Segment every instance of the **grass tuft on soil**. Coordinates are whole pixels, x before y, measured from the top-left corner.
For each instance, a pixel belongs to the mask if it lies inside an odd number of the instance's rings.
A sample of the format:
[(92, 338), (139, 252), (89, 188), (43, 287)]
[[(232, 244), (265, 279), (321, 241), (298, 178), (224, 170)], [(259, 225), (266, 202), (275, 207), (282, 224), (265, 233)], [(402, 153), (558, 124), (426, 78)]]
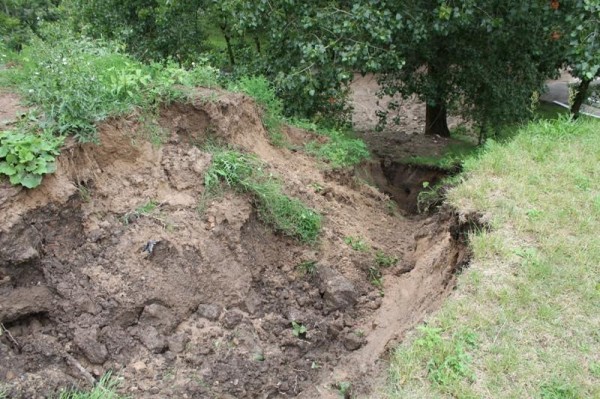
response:
[(392, 398), (454, 397), (467, 398), (591, 398), (600, 396), (600, 241), (600, 122), (592, 120), (571, 121), (564, 118), (553, 121), (538, 121), (523, 128), (513, 141), (503, 144), (489, 142), (478, 157), (465, 161), (464, 181), (448, 193), (449, 202), (462, 212), (482, 212), (491, 223), (492, 231), (473, 234), (471, 240), (474, 256), (471, 266), (459, 278), (458, 289), (438, 313), (396, 350), (392, 358), (386, 396)]
[(252, 155), (229, 149), (214, 147), (209, 149), (213, 156), (211, 166), (205, 175), (205, 185), (208, 193), (215, 193), (219, 186), (223, 183), (237, 191), (251, 194), (254, 199), (259, 218), (277, 231), (306, 243), (313, 243), (317, 240), (321, 227), (321, 217), (319, 213), (305, 205), (302, 201), (289, 197), (282, 192), (282, 183), (275, 177), (266, 171), (265, 166), (259, 159)]
[(58, 399), (126, 399), (126, 397), (117, 394), (116, 390), (119, 384), (119, 380), (112, 377), (110, 373), (106, 373), (91, 391), (73, 391), (62, 392), (58, 397)]

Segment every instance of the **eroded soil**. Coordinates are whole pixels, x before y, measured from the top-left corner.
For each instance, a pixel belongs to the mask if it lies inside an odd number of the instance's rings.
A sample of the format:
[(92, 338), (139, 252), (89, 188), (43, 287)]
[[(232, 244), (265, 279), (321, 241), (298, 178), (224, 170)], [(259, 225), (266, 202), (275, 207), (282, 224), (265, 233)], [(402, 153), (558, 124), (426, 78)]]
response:
[[(459, 219), (448, 211), (428, 219), (403, 216), (391, 209), (389, 196), (355, 178), (354, 171), (330, 172), (304, 153), (271, 146), (254, 103), (245, 96), (218, 92), (200, 92), (194, 104), (174, 104), (162, 110), (160, 123), (168, 140), (158, 148), (143, 140), (144, 131), (134, 118), (109, 121), (100, 127), (101, 146), (70, 143), (60, 156), (58, 172), (46, 178), (41, 187), (31, 191), (0, 184), (0, 321), (7, 331), (0, 338), (0, 378), (11, 398), (39, 398), (70, 386), (83, 387), (110, 370), (122, 377), (121, 392), (137, 398), (222, 398), (339, 397), (333, 385), (340, 381), (352, 381), (355, 394), (369, 393), (371, 377), (381, 369), (384, 351), (438, 305), (453, 286), (454, 274), (467, 260)], [(284, 182), (287, 194), (300, 198), (325, 216), (319, 245), (307, 246), (275, 234), (257, 220), (251, 199), (228, 191), (198, 209), (203, 192), (203, 173), (210, 166), (211, 156), (196, 146), (210, 136), (259, 155)], [(373, 286), (370, 275), (376, 249), (399, 259), (398, 265), (383, 270), (383, 287)], [(355, 251), (343, 241), (350, 236), (362, 239), (371, 248), (367, 252)], [(297, 267), (303, 262), (315, 262), (315, 273), (305, 273)], [(150, 201), (158, 205), (148, 215), (135, 211)], [(293, 335), (292, 321), (303, 324), (306, 334)], [(301, 133), (290, 130), (291, 140), (301, 140)], [(143, 251), (150, 241), (156, 242), (151, 251)]]

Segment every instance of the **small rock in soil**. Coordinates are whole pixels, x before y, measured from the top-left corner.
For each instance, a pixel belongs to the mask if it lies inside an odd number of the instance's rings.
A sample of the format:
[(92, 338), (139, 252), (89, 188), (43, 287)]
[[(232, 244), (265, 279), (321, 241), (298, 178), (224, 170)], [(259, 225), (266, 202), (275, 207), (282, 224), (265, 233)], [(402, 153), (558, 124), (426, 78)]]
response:
[(176, 325), (176, 321), (174, 316), (170, 309), (162, 305), (155, 303), (145, 306), (139, 321), (152, 325), (161, 331), (167, 333), (171, 331)]
[(74, 343), (81, 351), (86, 358), (93, 364), (103, 364), (106, 360), (108, 356), (108, 352), (106, 346), (97, 340), (97, 328), (91, 328), (89, 329), (76, 329), (74, 336)]
[(221, 309), (218, 305), (212, 304), (200, 304), (198, 307), (197, 312), (199, 316), (206, 319), (211, 321), (215, 321), (219, 319), (221, 313)]
[(171, 336), (168, 340), (168, 345), (170, 350), (174, 353), (180, 353), (184, 351), (186, 346), (189, 341), (189, 338), (184, 334), (178, 334)]
[(224, 327), (228, 329), (232, 329), (236, 327), (241, 322), (243, 318), (243, 314), (239, 311), (235, 309), (232, 310), (228, 311), (227, 311), (223, 317), (222, 323)]
[(143, 344), (146, 348), (154, 353), (161, 353), (165, 351), (167, 347), (167, 342), (164, 336), (159, 333), (155, 327), (151, 326), (146, 326), (148, 327), (143, 328), (138, 331), (138, 337)]
[(352, 351), (359, 349), (363, 344), (364, 343), (364, 339), (353, 332), (350, 332), (345, 335), (343, 342), (344, 346), (347, 350)]
[(323, 293), (323, 298), (325, 302), (324, 312), (328, 314), (335, 310), (343, 310), (354, 305), (357, 301), (358, 293), (354, 285), (346, 278), (332, 268), (323, 265), (319, 267), (320, 288)]

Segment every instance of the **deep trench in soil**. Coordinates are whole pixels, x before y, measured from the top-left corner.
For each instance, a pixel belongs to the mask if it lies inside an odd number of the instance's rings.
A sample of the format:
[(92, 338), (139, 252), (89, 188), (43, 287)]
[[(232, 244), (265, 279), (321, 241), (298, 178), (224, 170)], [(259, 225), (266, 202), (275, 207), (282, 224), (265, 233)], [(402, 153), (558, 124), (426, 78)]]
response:
[[(385, 353), (413, 326), (438, 307), (454, 286), (455, 273), (469, 261), (464, 235), (470, 225), (448, 210), (424, 218), (389, 214), (388, 197), (375, 188), (321, 170), (309, 156), (271, 147), (254, 104), (245, 96), (219, 93), (217, 101), (171, 106), (162, 111), (160, 125), (168, 134), (168, 141), (159, 149), (136, 138), (136, 121), (112, 121), (101, 128), (102, 146), (72, 144), (62, 155), (56, 175), (46, 179), (38, 190), (26, 191), (0, 183), (0, 320), (4, 332), (0, 338), (0, 376), (10, 397), (41, 397), (71, 386), (84, 388), (108, 371), (123, 377), (119, 390), (134, 397), (242, 398), (337, 397), (336, 382), (351, 381), (355, 393), (369, 393), (374, 376), (385, 368)], [(198, 200), (203, 194), (202, 174), (210, 164), (210, 155), (189, 144), (202, 139), (209, 132), (235, 146), (259, 154), (286, 183), (286, 191), (324, 213), (325, 221), (319, 246), (306, 246), (274, 233), (258, 220), (250, 198), (228, 191), (198, 212)], [(361, 170), (408, 213), (414, 213), (416, 196), (424, 180), (433, 183), (443, 175), (438, 171), (381, 162)], [(382, 284), (373, 285), (374, 254), (379, 251), (399, 260), (396, 265), (381, 269)], [(361, 237), (369, 249), (357, 252), (344, 242), (346, 237)], [(134, 211), (152, 199), (158, 206), (146, 215)], [(294, 323), (304, 325), (306, 333), (294, 334)], [(314, 273), (307, 273), (298, 266), (313, 263)], [(157, 242), (151, 252), (142, 250), (150, 240)]]

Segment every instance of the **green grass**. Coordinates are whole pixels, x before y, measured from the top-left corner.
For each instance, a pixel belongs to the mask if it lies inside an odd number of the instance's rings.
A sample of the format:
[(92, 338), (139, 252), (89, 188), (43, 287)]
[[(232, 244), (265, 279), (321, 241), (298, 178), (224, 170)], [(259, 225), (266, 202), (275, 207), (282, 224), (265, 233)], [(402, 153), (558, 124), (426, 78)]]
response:
[(309, 121), (298, 119), (291, 119), (288, 123), (299, 128), (309, 131), (315, 134), (326, 138), (325, 142), (318, 140), (312, 140), (305, 145), (306, 152), (326, 162), (333, 168), (342, 168), (356, 165), (370, 157), (369, 151), (364, 141), (360, 139), (353, 137), (351, 131), (344, 131), (337, 129), (323, 127)]
[[(491, 224), (491, 231), (473, 234), (470, 241), (475, 255), (471, 265), (459, 278), (457, 290), (428, 324), (426, 331), (422, 328), (396, 350), (390, 365), (390, 377), (386, 392), (387, 398), (600, 398), (600, 238), (600, 122), (587, 119), (575, 123), (564, 119), (538, 121), (523, 128), (512, 141), (502, 144), (489, 142), (478, 157), (465, 162), (464, 181), (448, 193), (450, 204), (463, 211), (484, 213)], [(477, 338), (469, 345), (457, 338), (466, 332)], [(423, 342), (435, 341), (433, 351)]]
[(461, 164), (462, 160), (463, 160), (474, 155), (479, 151), (479, 147), (475, 144), (473, 140), (461, 136), (453, 139), (453, 140), (444, 150), (441, 156), (415, 156), (402, 161), (404, 162), (416, 165), (430, 166), (437, 167), (444, 169), (452, 169)]
[(120, 52), (116, 44), (75, 37), (63, 33), (46, 42), (36, 38), (17, 55), (3, 53), (2, 62), (13, 61), (18, 66), (0, 71), (0, 84), (11, 86), (21, 93), (30, 106), (38, 107), (36, 126), (63, 135), (74, 135), (81, 141), (97, 141), (96, 124), (109, 117), (131, 112), (136, 106), (149, 111), (160, 103), (185, 98), (187, 92), (181, 88), (199, 85), (216, 86), (217, 70), (204, 65), (198, 66), (191, 70), (185, 70), (173, 63), (161, 64), (143, 64)]
[(110, 373), (105, 374), (91, 391), (76, 391), (72, 390), (61, 393), (58, 397), (58, 399), (126, 399), (126, 397), (117, 394), (116, 390), (119, 384), (119, 380), (112, 377)]
[(283, 103), (276, 95), (271, 83), (264, 76), (254, 76), (250, 77), (244, 76), (237, 81), (229, 85), (228, 89), (232, 91), (241, 92), (246, 94), (255, 99), (263, 111), (262, 120), (269, 134), (272, 144), (282, 147), (287, 143), (281, 130), (283, 123)]
[(215, 193), (222, 183), (238, 191), (252, 194), (259, 218), (275, 230), (285, 235), (293, 237), (305, 243), (313, 243), (317, 240), (321, 227), (321, 217), (319, 213), (308, 207), (298, 199), (289, 197), (283, 193), (281, 182), (265, 170), (266, 166), (254, 156), (229, 149), (214, 147), (208, 149), (213, 155), (211, 166), (205, 175), (205, 185), (208, 193)]

